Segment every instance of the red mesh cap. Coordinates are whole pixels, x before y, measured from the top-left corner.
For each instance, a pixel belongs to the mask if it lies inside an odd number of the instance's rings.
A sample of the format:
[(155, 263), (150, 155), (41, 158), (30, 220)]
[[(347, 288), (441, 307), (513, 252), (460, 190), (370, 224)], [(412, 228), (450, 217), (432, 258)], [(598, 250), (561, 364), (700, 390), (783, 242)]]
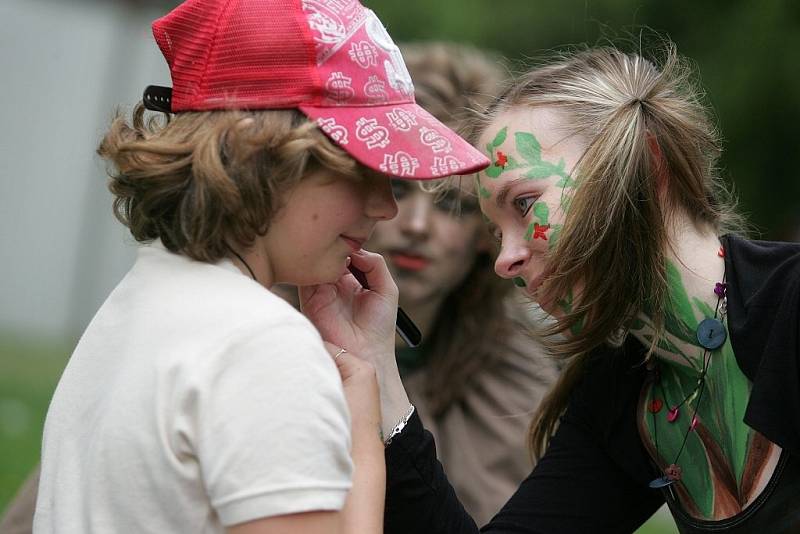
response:
[(171, 108), (173, 112), (196, 110), (297, 108), (317, 123), (329, 138), (364, 165), (385, 174), (415, 179), (425, 179), (476, 172), (490, 163), (483, 155), (415, 103), (413, 84), (399, 50), (374, 13), (355, 0), (187, 0), (171, 12), (153, 23), (154, 36), (170, 68), (173, 84)]

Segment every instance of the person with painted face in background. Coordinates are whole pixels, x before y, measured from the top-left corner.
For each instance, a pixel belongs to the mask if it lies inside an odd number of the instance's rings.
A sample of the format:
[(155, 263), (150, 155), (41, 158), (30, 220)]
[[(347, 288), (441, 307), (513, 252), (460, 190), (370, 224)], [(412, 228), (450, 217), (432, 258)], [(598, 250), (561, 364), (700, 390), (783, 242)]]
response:
[[(556, 376), (555, 365), (545, 357), (541, 345), (526, 333), (526, 310), (512, 296), (513, 284), (496, 276), (493, 271), (494, 246), (482, 220), (471, 179), (462, 190), (452, 186), (430, 192), (411, 182), (396, 180), (391, 181), (398, 207), (397, 218), (379, 223), (365, 248), (383, 255), (398, 286), (401, 307), (412, 317), (423, 333), (423, 345), (411, 349), (398, 339), (396, 346), (398, 367), (411, 400), (437, 441), (437, 454), (466, 509), (479, 521), (488, 521), (530, 471), (530, 457), (524, 446), (531, 415)], [(464, 132), (469, 116), (485, 106), (499, 91), (506, 74), (497, 58), (469, 47), (443, 43), (422, 43), (400, 46), (414, 83), (417, 103), (453, 129)]]
[[(666, 501), (681, 533), (800, 533), (800, 244), (748, 240), (718, 173), (719, 138), (688, 62), (680, 58), (670, 42), (658, 54), (627, 53), (611, 46), (568, 53), (524, 75), (490, 107), (480, 127), (477, 144), (493, 162), (475, 181), (481, 208), (502, 247), (494, 268), (502, 278), (517, 279), (522, 291), (557, 319), (549, 338), (552, 351), (566, 362), (559, 379), (537, 412), (529, 442), (539, 461), (530, 475), (481, 532), (504, 533), (631, 533)], [(477, 533), (475, 521), (465, 512), (436, 457), (433, 438), (410, 405), (392, 361), (372, 360), (379, 376), (384, 424), (401, 418), (401, 424), (383, 428), (392, 438), (385, 452), (387, 470), (386, 533)]]

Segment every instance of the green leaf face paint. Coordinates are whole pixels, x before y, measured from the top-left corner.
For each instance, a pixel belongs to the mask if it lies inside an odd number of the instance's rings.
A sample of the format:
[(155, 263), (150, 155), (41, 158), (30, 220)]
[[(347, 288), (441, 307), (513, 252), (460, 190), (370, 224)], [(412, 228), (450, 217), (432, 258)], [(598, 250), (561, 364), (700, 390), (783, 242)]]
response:
[(563, 225), (558, 224), (550, 225), (550, 233), (548, 241), (548, 246), (551, 251), (554, 248), (557, 242), (561, 232)]
[(525, 268), (525, 277), (542, 270), (547, 260), (547, 252), (556, 246), (566, 214), (564, 209), (579, 183), (568, 171), (579, 160), (585, 148), (577, 138), (564, 139), (562, 133), (552, 134), (548, 126), (536, 131), (537, 121), (530, 118), (538, 111), (516, 111), (503, 115), (507, 122), (496, 121), (482, 136), (479, 146), (484, 146), (492, 165), (479, 174), (476, 184), (481, 208), (503, 236), (503, 247), (499, 256), (520, 249), (506, 245), (521, 244), (529, 249), (528, 264)]
[(528, 228), (524, 237), (525, 241), (530, 241), (532, 240), (535, 228), (534, 223), (531, 223), (528, 227)]
[(499, 147), (505, 142), (507, 135), (507, 127), (504, 127), (499, 131), (491, 142), (490, 146), (494, 148)]
[[(567, 314), (572, 313), (574, 298), (572, 290), (570, 290), (565, 297), (557, 302), (558, 307), (562, 313)], [(578, 335), (583, 329), (584, 318), (582, 317), (570, 327), (570, 332), (574, 335)]]
[(536, 239), (548, 240), (548, 232), (550, 231), (551, 227), (549, 223), (549, 207), (545, 202), (537, 201), (532, 206), (533, 217), (539, 221), (537, 222), (533, 222), (529, 224), (524, 238), (527, 242)]
[[(562, 157), (557, 164), (542, 159), (542, 145), (533, 133), (522, 131), (515, 132), (513, 136), (516, 152), (522, 159), (522, 164), (513, 156), (508, 155), (500, 149), (508, 138), (508, 127), (506, 126), (499, 130), (486, 146), (487, 153), (493, 163), (484, 172), (489, 179), (497, 179), (507, 172), (521, 170), (519, 177), (531, 180), (542, 180), (556, 177), (555, 187), (561, 189), (560, 203), (563, 212), (571, 195), (564, 191), (576, 187), (576, 181), (566, 172), (564, 159)], [(550, 240), (546, 234), (553, 229), (550, 223), (550, 208), (545, 202), (539, 201), (534, 204), (533, 215), (536, 220), (528, 225), (524, 237), (527, 242), (536, 239)], [(491, 192), (482, 185), (478, 176), (476, 181), (478, 193), (481, 198), (491, 199)], [(555, 244), (555, 240), (548, 245), (552, 248)]]
[(575, 185), (575, 181), (568, 175), (564, 175), (561, 180), (559, 180), (556, 184), (557, 187), (565, 188), (570, 187), (574, 187)]
[(539, 142), (533, 134), (526, 132), (517, 132), (515, 135), (516, 146), (518, 154), (524, 158), (529, 164), (535, 166), (541, 163), (541, 146)]
[(520, 277), (516, 277), (512, 279), (515, 286), (522, 288), (526, 287), (526, 283), (524, 279)]
[(518, 155), (524, 159), (524, 163), (518, 162), (514, 157), (507, 154), (499, 149), (507, 139), (508, 127), (503, 127), (495, 136), (493, 140), (486, 145), (486, 151), (493, 164), (484, 171), (490, 178), (497, 178), (505, 172), (518, 169), (525, 169), (522, 177), (530, 179), (542, 179), (557, 176), (562, 179), (556, 185), (561, 188), (574, 186), (575, 182), (565, 170), (565, 163), (562, 158), (557, 165), (542, 159), (542, 147), (535, 135), (529, 132), (520, 131), (514, 133), (515, 147)]
[(538, 218), (541, 225), (545, 225), (549, 224), (548, 218), (549, 216), (549, 208), (547, 204), (543, 202), (536, 202), (533, 206), (533, 213), (536, 218)]
[(483, 186), (480, 179), (480, 175), (478, 172), (475, 176), (475, 186), (479, 196), (481, 198), (487, 199), (491, 197), (491, 193), (485, 188)]
[(501, 173), (502, 175), (503, 170), (502, 168), (498, 166), (493, 164), (484, 170), (484, 172), (488, 177), (492, 178), (496, 178), (500, 176)]

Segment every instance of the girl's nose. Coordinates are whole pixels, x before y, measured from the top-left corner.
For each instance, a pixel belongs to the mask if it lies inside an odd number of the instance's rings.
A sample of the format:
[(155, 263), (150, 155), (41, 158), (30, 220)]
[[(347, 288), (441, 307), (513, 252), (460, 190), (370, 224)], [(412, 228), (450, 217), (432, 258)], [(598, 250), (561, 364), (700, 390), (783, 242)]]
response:
[(508, 240), (504, 238), (501, 246), (501, 250), (495, 262), (495, 271), (497, 275), (503, 278), (509, 279), (520, 276), (526, 265), (530, 259), (531, 255), (525, 241), (521, 240), (519, 242)]
[(431, 227), (431, 215), (434, 208), (433, 201), (434, 197), (432, 194), (421, 191), (415, 191), (401, 201), (398, 221), (403, 232), (408, 235), (418, 238), (423, 238), (429, 235)]

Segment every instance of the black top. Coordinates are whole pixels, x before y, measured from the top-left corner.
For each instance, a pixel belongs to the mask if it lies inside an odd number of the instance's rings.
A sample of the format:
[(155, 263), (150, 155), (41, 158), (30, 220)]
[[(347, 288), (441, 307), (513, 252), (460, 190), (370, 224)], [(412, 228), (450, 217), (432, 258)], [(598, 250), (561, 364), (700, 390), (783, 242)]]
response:
[[(665, 501), (660, 492), (647, 488), (647, 483), (658, 475), (641, 442), (636, 425), (637, 403), (646, 372), (642, 363), (645, 348), (630, 335), (619, 350), (606, 347), (595, 350), (582, 380), (575, 386), (566, 410), (544, 456), (508, 502), (481, 532), (516, 534), (529, 533), (606, 533), (632, 532)], [(745, 422), (793, 455), (800, 452), (800, 244), (753, 242), (730, 236), (725, 238), (729, 329), (738, 364), (753, 384)], [(386, 532), (394, 534), (476, 533), (479, 529), (463, 509), (436, 459), (434, 441), (415, 414), (406, 428), (386, 450), (387, 478)]]
[(732, 236), (724, 239), (729, 290), (727, 294), (728, 322), (733, 350), (741, 370), (753, 384), (744, 422), (784, 449), (800, 454), (800, 244), (748, 241)]

